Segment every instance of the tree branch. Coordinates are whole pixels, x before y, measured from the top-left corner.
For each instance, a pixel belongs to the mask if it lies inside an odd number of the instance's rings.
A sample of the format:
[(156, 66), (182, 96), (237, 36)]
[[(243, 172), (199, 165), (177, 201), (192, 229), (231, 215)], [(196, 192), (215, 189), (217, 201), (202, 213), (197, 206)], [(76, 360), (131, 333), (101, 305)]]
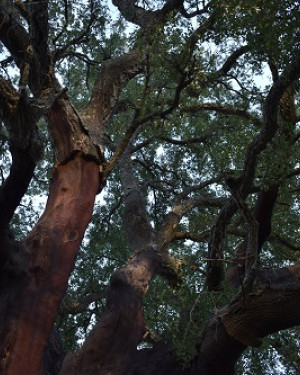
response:
[[(259, 134), (253, 140), (250, 144), (245, 155), (243, 173), (239, 180), (241, 195), (241, 199), (245, 199), (249, 191), (249, 187), (253, 183), (258, 155), (263, 151), (274, 136), (278, 127), (278, 112), (280, 100), (284, 92), (293, 82), (299, 78), (300, 74), (300, 56), (295, 56), (290, 65), (280, 76), (278, 82), (274, 83), (269, 92), (265, 101), (263, 109), (263, 126)], [(210, 245), (209, 258), (222, 257), (222, 242), (224, 238), (226, 225), (236, 209), (235, 203), (231, 202), (228, 207), (224, 206), (224, 211), (220, 213), (217, 223), (212, 230), (212, 242)], [(215, 271), (212, 267), (208, 274), (208, 280), (213, 275), (212, 279), (207, 283), (210, 288), (217, 288), (220, 282), (223, 278), (223, 271), (218, 267)]]
[(249, 146), (245, 156), (244, 165), (242, 187), (243, 195), (246, 194), (247, 187), (253, 181), (258, 155), (263, 151), (274, 136), (278, 128), (278, 113), (280, 101), (282, 96), (292, 83), (300, 77), (300, 56), (295, 56), (290, 64), (280, 76), (278, 81), (275, 82), (271, 88), (266, 98), (263, 108), (263, 127), (259, 134), (255, 137)]
[[(66, 51), (71, 47), (83, 42), (85, 37), (87, 37), (90, 30), (95, 20), (96, 19), (94, 14), (92, 13), (89, 21), (86, 27), (79, 35), (75, 37), (67, 43), (62, 47), (58, 49), (57, 50), (55, 54), (54, 59), (55, 62), (66, 56), (71, 55), (79, 55), (80, 57), (80, 54), (73, 52), (67, 53)], [(67, 19), (64, 27), (61, 32), (56, 37), (53, 42), (54, 44), (57, 40), (61, 35), (65, 29), (67, 25)], [(67, 6), (66, 8), (66, 15), (67, 13)]]
[(206, 4), (200, 9), (197, 1), (196, 4), (197, 9), (194, 11), (190, 13), (184, 8), (184, 4), (180, 9), (180, 12), (185, 18), (190, 19), (198, 15), (202, 15), (203, 14), (208, 13), (209, 5), (210, 7), (210, 2), (209, 2)]
[(119, 99), (119, 96), (125, 84), (132, 78), (142, 71), (144, 67), (144, 54), (136, 50), (124, 55), (104, 62), (94, 86), (89, 104), (80, 112), (84, 123), (94, 143), (100, 147), (103, 141), (103, 137), (106, 127), (110, 120), (114, 109)]
[(204, 242), (204, 243), (208, 242), (209, 236), (209, 231), (205, 231), (199, 234), (188, 232), (175, 232), (173, 236), (173, 240), (190, 240), (196, 242)]
[(269, 239), (269, 241), (272, 243), (278, 243), (282, 245), (288, 249), (296, 252), (300, 251), (300, 246), (293, 243), (292, 242), (290, 239), (285, 238), (280, 235), (276, 233), (272, 233)]
[(166, 22), (166, 17), (171, 11), (175, 12), (179, 10), (183, 4), (183, 0), (171, 0), (167, 1), (165, 5), (159, 10), (155, 11), (150, 11), (135, 5), (135, 1), (131, 0), (113, 0), (113, 4), (118, 7), (119, 10), (123, 16), (126, 20), (139, 26), (143, 28)]
[(21, 66), (24, 60), (24, 56), (26, 52), (30, 45), (30, 40), (29, 35), (26, 30), (21, 24), (17, 22), (13, 13), (8, 11), (4, 5), (0, 5), (0, 39), (11, 54), (14, 60), (19, 68)]
[(148, 122), (156, 118), (164, 118), (170, 114), (178, 107), (182, 90), (190, 83), (190, 78), (183, 74), (175, 90), (173, 99), (168, 108), (163, 110), (155, 111), (152, 113), (143, 117), (139, 117), (139, 110), (136, 117), (130, 125), (126, 131), (124, 136), (120, 143), (116, 149), (113, 156), (111, 158), (106, 164), (103, 172), (103, 176), (104, 180), (106, 180), (111, 171), (116, 164), (129, 143), (136, 130), (143, 124)]
[(12, 163), (9, 177), (5, 180), (0, 189), (0, 226), (7, 225), (11, 219), (22, 198), (25, 193), (33, 175), (34, 168), (42, 153), (42, 140), (38, 132), (36, 124), (37, 118), (35, 111), (31, 106), (26, 95), (17, 93), (13, 86), (7, 81), (0, 76), (0, 117), (3, 121), (8, 131), (9, 135), (10, 150), (12, 155)]
[(295, 308), (295, 301), (297, 301), (300, 295), (300, 264), (296, 263), (297, 264), (279, 269), (262, 269), (257, 272), (257, 276), (255, 281), (255, 285), (249, 294), (245, 295), (239, 293), (228, 306), (218, 312), (218, 315), (221, 319), (228, 333), (237, 340), (245, 345), (259, 346), (262, 338), (272, 333), (298, 325), (300, 321), (300, 316), (299, 309)]
[(58, 311), (59, 315), (63, 316), (67, 314), (77, 314), (86, 311), (89, 305), (94, 302), (99, 301), (104, 298), (105, 298), (107, 293), (106, 289), (101, 290), (103, 291), (91, 293), (81, 296), (76, 300), (70, 301), (66, 301), (64, 300), (61, 304)]
[[(245, 269), (247, 269), (246, 263), (249, 263), (249, 260), (254, 262), (256, 257), (258, 257), (264, 243), (268, 238), (271, 233), (271, 223), (273, 211), (277, 200), (279, 190), (278, 186), (275, 186), (266, 191), (259, 192), (253, 212), (253, 216), (250, 220), (255, 220), (258, 226), (257, 233), (252, 233), (248, 230), (244, 236), (244, 241), (241, 243), (236, 251), (233, 267), (227, 271), (226, 278), (228, 280), (237, 287), (240, 285), (245, 276)], [(249, 239), (250, 235), (252, 239), (254, 235), (257, 237), (253, 242)], [(249, 226), (252, 225), (250, 221)]]
[(154, 235), (154, 231), (148, 219), (146, 209), (146, 201), (140, 189), (138, 181), (134, 175), (130, 153), (127, 149), (123, 154), (119, 161), (120, 170), (120, 174), (124, 195), (124, 208), (123, 219), (124, 225), (130, 245), (133, 251), (137, 251), (144, 248), (153, 241)]
[(189, 113), (193, 114), (198, 112), (201, 111), (213, 111), (226, 115), (230, 115), (246, 119), (252, 121), (253, 124), (259, 128), (263, 127), (262, 126), (262, 122), (259, 118), (245, 110), (246, 109), (240, 109), (235, 107), (223, 106), (217, 103), (202, 103), (197, 105), (186, 107), (180, 107), (180, 111), (183, 113)]
[(209, 262), (207, 266), (207, 277), (206, 284), (209, 291), (215, 291), (219, 290), (221, 282), (224, 280), (224, 270), (223, 263), (218, 261), (218, 259), (223, 259), (224, 245), (224, 241), (226, 229), (232, 217), (237, 209), (236, 202), (231, 198), (224, 206), (221, 210), (218, 216), (216, 221), (211, 230), (208, 251), (208, 258), (217, 260), (214, 262)]

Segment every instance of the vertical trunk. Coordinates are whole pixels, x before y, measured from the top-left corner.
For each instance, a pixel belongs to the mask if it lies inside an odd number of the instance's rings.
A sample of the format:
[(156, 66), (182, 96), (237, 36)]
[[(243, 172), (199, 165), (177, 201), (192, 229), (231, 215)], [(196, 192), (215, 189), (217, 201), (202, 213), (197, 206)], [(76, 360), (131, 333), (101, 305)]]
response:
[(159, 343), (152, 349), (147, 349), (136, 351), (133, 361), (122, 375), (167, 375), (171, 374), (178, 375), (234, 375), (235, 363), (242, 353), (246, 346), (238, 342), (228, 335), (222, 323), (214, 321), (207, 329), (200, 345), (200, 350), (198, 356), (192, 361), (188, 367), (184, 366), (179, 362), (168, 344), (164, 343)]
[(24, 244), (28, 259), (29, 273), (29, 280), (9, 307), (9, 314), (6, 319), (9, 330), (1, 347), (2, 373), (8, 375), (41, 375), (42, 358), (56, 315), (58, 306), (67, 287), (68, 279), (73, 267), (75, 258), (87, 226), (91, 218), (95, 195), (99, 185), (99, 168), (95, 162), (85, 160), (81, 153), (78, 153), (73, 160), (57, 168), (53, 176), (49, 197), (45, 212), (26, 240)]
[(94, 374), (101, 375), (119, 375), (124, 374), (145, 332), (142, 307), (142, 298), (147, 292), (151, 281), (158, 269), (161, 261), (158, 251), (159, 246), (161, 246), (159, 233), (155, 232), (148, 220), (145, 205), (145, 200), (140, 190), (139, 183), (135, 177), (133, 171), (130, 153), (127, 149), (120, 160), (121, 178), (125, 199), (124, 220), (130, 245), (134, 253), (125, 266), (115, 272), (111, 278), (106, 309), (101, 319), (89, 336), (80, 350), (68, 356), (64, 362), (60, 375), (90, 375)]
[(80, 350), (74, 353), (70, 353), (65, 360), (60, 375), (90, 375), (94, 374), (101, 375), (119, 375), (123, 374), (145, 332), (142, 308), (142, 298), (147, 291), (150, 282), (155, 272), (158, 262), (158, 258), (153, 249), (149, 249), (137, 255), (129, 261), (125, 267), (115, 272), (111, 279), (106, 310), (98, 324), (96, 325)]

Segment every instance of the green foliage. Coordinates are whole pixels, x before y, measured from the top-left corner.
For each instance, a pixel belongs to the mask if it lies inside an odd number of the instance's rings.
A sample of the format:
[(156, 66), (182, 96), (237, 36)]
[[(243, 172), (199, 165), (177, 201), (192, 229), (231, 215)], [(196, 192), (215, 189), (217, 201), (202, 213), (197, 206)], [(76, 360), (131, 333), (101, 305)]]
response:
[[(247, 349), (237, 366), (237, 375), (257, 375), (262, 374), (283, 375), (287, 374), (296, 375), (298, 374), (299, 360), (298, 356), (299, 346), (299, 327), (295, 328), (273, 334), (264, 340), (262, 346), (258, 349), (251, 348)], [(292, 336), (295, 340), (289, 340)]]

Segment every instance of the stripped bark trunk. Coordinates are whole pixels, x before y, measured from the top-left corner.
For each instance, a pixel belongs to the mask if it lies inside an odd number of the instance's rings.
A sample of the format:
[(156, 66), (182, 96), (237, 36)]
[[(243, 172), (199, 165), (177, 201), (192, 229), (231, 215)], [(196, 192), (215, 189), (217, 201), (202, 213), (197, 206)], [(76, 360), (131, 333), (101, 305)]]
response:
[(98, 189), (99, 183), (98, 166), (93, 162), (85, 160), (81, 154), (77, 154), (74, 160), (69, 161), (66, 165), (58, 167), (53, 176), (46, 210), (36, 226), (25, 241), (24, 246), (28, 260), (28, 277), (27, 282), (10, 306), (6, 317), (8, 329), (4, 342), (2, 342), (1, 359), (2, 373), (8, 375), (41, 374), (42, 358), (56, 315), (59, 304), (66, 290), (69, 276), (87, 225), (91, 218), (95, 195)]
[(64, 362), (60, 375), (113, 374), (123, 374), (128, 366), (137, 347), (145, 331), (142, 308), (142, 298), (146, 294), (151, 280), (159, 267), (161, 258), (155, 246), (160, 246), (159, 240), (160, 236), (152, 229), (146, 214), (144, 198), (141, 193), (138, 182), (134, 177), (129, 153), (125, 152), (120, 163), (123, 188), (125, 195), (125, 206), (124, 221), (133, 253), (126, 266), (115, 272), (111, 278), (109, 287), (106, 311), (85, 342), (81, 349), (74, 353), (70, 353)]

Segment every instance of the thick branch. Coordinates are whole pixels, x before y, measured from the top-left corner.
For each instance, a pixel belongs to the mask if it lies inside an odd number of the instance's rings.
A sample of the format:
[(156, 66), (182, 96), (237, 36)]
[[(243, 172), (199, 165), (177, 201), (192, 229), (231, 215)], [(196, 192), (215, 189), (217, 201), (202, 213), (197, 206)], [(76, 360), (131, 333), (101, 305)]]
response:
[(168, 143), (176, 145), (180, 145), (187, 146), (195, 144), (206, 143), (208, 139), (209, 139), (215, 135), (216, 135), (216, 132), (209, 134), (198, 137), (186, 139), (175, 139), (167, 137), (160, 137), (161, 140)]
[(258, 248), (250, 250), (251, 242), (249, 239), (249, 231), (244, 237), (244, 241), (240, 245), (236, 251), (236, 255), (233, 266), (227, 273), (226, 276), (227, 280), (231, 281), (235, 286), (239, 286), (244, 278), (245, 272), (245, 264), (247, 261), (247, 254), (252, 251), (254, 255), (258, 256), (264, 243), (268, 238), (271, 233), (271, 223), (274, 207), (277, 200), (279, 188), (275, 186), (266, 191), (260, 191), (254, 208), (253, 217), (258, 225), (257, 239), (254, 241), (254, 245)]
[(254, 274), (254, 270), (257, 265), (258, 251), (258, 232), (259, 224), (256, 220), (255, 215), (253, 215), (248, 206), (244, 201), (241, 194), (240, 187), (230, 184), (227, 179), (226, 181), (238, 207), (242, 215), (247, 226), (247, 238), (245, 241), (245, 283), (249, 288), (252, 284)]
[(12, 156), (13, 158), (9, 176), (5, 181), (0, 188), (0, 227), (7, 226), (12, 218), (14, 213), (16, 209), (19, 205), (26, 191), (31, 180), (36, 163), (28, 153), (27, 151), (16, 149), (11, 148)]
[(300, 310), (298, 305), (300, 289), (300, 278), (299, 265), (276, 270), (261, 270), (258, 279), (256, 288), (246, 296), (241, 293), (229, 304), (224, 308), (216, 312), (201, 334), (201, 339), (198, 345), (199, 349), (198, 355), (192, 363), (190, 368), (180, 370), (173, 353), (168, 345), (163, 343), (156, 344), (153, 349), (148, 349), (137, 351), (134, 358), (126, 372), (129, 375), (141, 375), (145, 373), (152, 375), (156, 374), (165, 375), (172, 373), (183, 375), (192, 375), (196, 374), (207, 375), (232, 375), (237, 361), (247, 346), (259, 346), (263, 337), (280, 330), (289, 328), (300, 323)]
[[(255, 173), (258, 155), (263, 151), (274, 136), (278, 127), (278, 112), (280, 100), (284, 92), (293, 82), (299, 78), (300, 74), (300, 57), (296, 56), (289, 67), (281, 74), (278, 81), (273, 84), (265, 101), (263, 111), (263, 127), (259, 134), (255, 137), (249, 146), (245, 156), (243, 174), (240, 178), (239, 182), (241, 194), (241, 199), (245, 199), (245, 198), (249, 192), (249, 186), (252, 185)], [(226, 225), (228, 224), (228, 219), (223, 218), (224, 213), (226, 217), (230, 218), (233, 214), (236, 208), (235, 203), (232, 201), (230, 211), (224, 208), (224, 212), (219, 215), (217, 224), (212, 231), (212, 242), (210, 245), (209, 258), (222, 257), (222, 242), (224, 239)], [(211, 280), (216, 280), (207, 282), (209, 287), (217, 288), (217, 285), (223, 277), (223, 272), (220, 268), (215, 270), (211, 269), (208, 275), (215, 275)], [(212, 263), (208, 266), (211, 267)]]
[(91, 293), (81, 296), (76, 300), (70, 301), (63, 301), (59, 308), (58, 313), (62, 316), (68, 314), (77, 314), (86, 311), (89, 305), (94, 302), (99, 301), (102, 299), (106, 297), (106, 289), (101, 290), (103, 291)]
[(234, 107), (223, 106), (217, 103), (204, 103), (200, 104), (188, 107), (181, 107), (180, 110), (183, 113), (189, 113), (194, 114), (200, 111), (215, 111), (215, 112), (230, 116), (233, 116), (246, 119), (251, 121), (253, 124), (259, 128), (261, 128), (262, 124), (261, 120), (254, 115), (243, 109), (241, 109)]
[(30, 36), (31, 47), (32, 51), (31, 52), (32, 56), (30, 60), (30, 71), (29, 80), (31, 89), (36, 96), (39, 96), (43, 89), (48, 89), (51, 87), (52, 77), (52, 73), (50, 72), (51, 60), (50, 52), (48, 48), (48, 34), (49, 30), (48, 23), (48, 1), (31, 1), (26, 4), (27, 6)]
[(261, 131), (253, 140), (249, 146), (245, 156), (243, 176), (242, 189), (244, 196), (249, 185), (253, 182), (258, 155), (263, 151), (274, 136), (278, 128), (278, 113), (280, 101), (282, 96), (292, 83), (296, 81), (300, 76), (300, 56), (295, 56), (290, 65), (280, 76), (278, 81), (274, 83), (269, 92), (265, 101), (263, 109), (263, 127)]
[(158, 24), (166, 22), (166, 16), (172, 11), (177, 11), (182, 6), (183, 2), (182, 0), (170, 0), (166, 2), (162, 9), (155, 11), (149, 11), (145, 9), (135, 5), (135, 1), (129, 0), (124, 1), (122, 0), (113, 0), (113, 4), (118, 7), (119, 10), (124, 17), (128, 21), (133, 23), (143, 28), (153, 26), (153, 24)]
[[(146, 58), (146, 49), (138, 46), (129, 53), (119, 57), (106, 61), (100, 71), (94, 87), (91, 99), (88, 105), (82, 112), (83, 118), (89, 133), (92, 138), (94, 143), (99, 146), (102, 144), (102, 140), (105, 128), (110, 120), (119, 99), (120, 94), (127, 81), (131, 79), (144, 70)], [(135, 21), (145, 27), (141, 38), (147, 46), (151, 46), (151, 38), (157, 34), (157, 29), (161, 30), (164, 25), (167, 21), (169, 16), (172, 12), (176, 13), (182, 4), (182, 0), (168, 1), (162, 9), (154, 12), (148, 11), (136, 6), (132, 0), (124, 1), (115, 1), (114, 4), (119, 7), (121, 13), (131, 21)], [(139, 125), (157, 116), (159, 114), (154, 114), (141, 120), (134, 121), (127, 133), (124, 141), (113, 159), (107, 166), (105, 174), (108, 175), (122, 153), (131, 136)], [(176, 108), (178, 104), (181, 90), (182, 90), (180, 83), (176, 90), (174, 100), (171, 106), (160, 115), (166, 116)]]
[(143, 70), (144, 62), (144, 54), (139, 51), (134, 51), (119, 57), (104, 62), (103, 66), (100, 71), (99, 75), (94, 86), (90, 102), (81, 113), (85, 126), (89, 133), (94, 143), (99, 146), (103, 143), (103, 136), (105, 129), (109, 122), (114, 109), (119, 99), (119, 96), (125, 84), (132, 78)]
[(218, 70), (217, 75), (218, 77), (225, 76), (232, 68), (236, 63), (239, 57), (240, 57), (246, 53), (250, 50), (249, 46), (246, 45), (241, 47), (236, 50), (227, 58), (222, 67)]
[(298, 304), (300, 293), (300, 265), (298, 261), (295, 265), (276, 270), (263, 269), (259, 271), (252, 291), (245, 296), (241, 293), (226, 307), (218, 313), (228, 333), (237, 340), (246, 345), (259, 346), (262, 338), (272, 333), (298, 325), (300, 322), (300, 312)]
[(10, 150), (12, 157), (12, 163), (9, 176), (0, 188), (0, 226), (8, 224), (27, 189), (32, 177), (35, 166), (41, 155), (42, 149), (42, 143), (37, 128), (36, 123), (37, 117), (34, 110), (32, 109), (26, 96), (18, 94), (11, 84), (0, 77), (0, 115), (9, 133)]
[[(75, 158), (64, 165), (57, 168), (53, 176), (47, 205), (44, 213), (37, 224), (26, 239), (25, 245), (30, 273), (28, 282), (19, 294), (18, 299), (14, 301), (14, 314), (8, 317), (8, 325), (10, 332), (1, 343), (1, 359), (6, 355), (7, 360), (1, 362), (3, 373), (10, 375), (26, 375), (30, 373), (40, 373), (42, 356), (55, 319), (60, 302), (66, 290), (70, 273), (73, 268), (75, 259), (87, 225), (91, 218), (95, 197), (99, 184), (98, 166), (93, 162), (86, 160), (78, 153)], [(7, 351), (13, 344), (13, 350)], [(21, 360), (22, 369), (18, 366)]]
[(47, 42), (48, 36), (48, 1), (37, 2), (35, 1), (27, 3), (28, 9), (29, 34), (25, 29), (16, 19), (16, 15), (13, 11), (7, 12), (1, 4), (0, 9), (0, 39), (9, 51), (20, 71), (20, 76), (19, 87), (21, 91), (28, 85), (37, 99), (41, 99), (46, 97), (51, 93), (52, 73), (52, 64)]
[(9, 50), (15, 61), (18, 66), (20, 67), (24, 59), (24, 55), (30, 44), (29, 35), (23, 26), (19, 23), (16, 20), (13, 13), (7, 11), (4, 5), (0, 5), (0, 38), (4, 45)]
[(174, 233), (173, 240), (190, 240), (196, 242), (208, 242), (209, 236), (209, 231), (205, 231), (199, 234), (188, 232), (178, 232)]
[(208, 258), (217, 260), (214, 262), (209, 262), (207, 266), (207, 280), (206, 282), (208, 290), (212, 291), (219, 290), (221, 282), (224, 280), (224, 267), (223, 262), (219, 262), (218, 259), (223, 259), (224, 245), (225, 234), (228, 223), (229, 224), (230, 220), (236, 211), (237, 207), (235, 202), (232, 198), (221, 210), (215, 223), (211, 230), (211, 234), (209, 244), (208, 254)]
[(123, 219), (125, 230), (126, 230), (129, 242), (133, 251), (144, 249), (146, 246), (154, 240), (154, 231), (148, 219), (146, 209), (146, 201), (140, 188), (139, 183), (133, 172), (133, 168), (130, 154), (127, 149), (123, 154), (119, 162), (120, 168), (120, 174), (125, 200)]
[(279, 235), (275, 233), (270, 236), (269, 241), (272, 243), (278, 243), (283, 246), (292, 251), (298, 252), (299, 250), (300, 252), (300, 246), (298, 245), (297, 245), (290, 240)]
[(77, 152), (83, 152), (85, 156), (96, 161), (99, 165), (103, 161), (102, 150), (94, 144), (86, 129), (81, 117), (65, 93), (61, 97), (59, 97), (50, 108), (48, 116), (50, 132), (55, 144), (57, 161), (59, 163), (65, 163), (69, 160), (72, 159)]

